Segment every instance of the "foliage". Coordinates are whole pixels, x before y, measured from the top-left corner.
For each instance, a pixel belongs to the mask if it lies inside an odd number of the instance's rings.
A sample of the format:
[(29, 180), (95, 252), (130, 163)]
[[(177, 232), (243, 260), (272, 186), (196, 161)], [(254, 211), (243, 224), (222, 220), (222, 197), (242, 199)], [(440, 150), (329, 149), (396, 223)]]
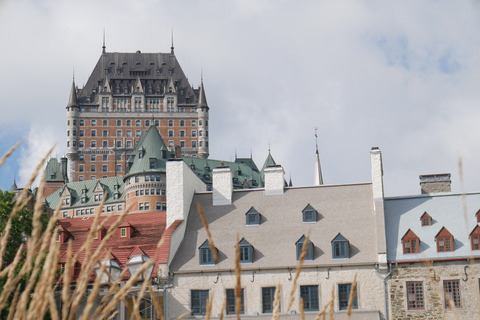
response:
[[(8, 262), (12, 261), (19, 247), (23, 245), (24, 241), (24, 237), (29, 237), (32, 231), (33, 211), (23, 208), (17, 212), (15, 216), (12, 219), (12, 226), (10, 231), (10, 235), (3, 260), (4, 263), (8, 264)], [(7, 191), (0, 190), (0, 230), (4, 230), (6, 224), (14, 205), (14, 198), (15, 194)], [(43, 213), (40, 219), (42, 226), (42, 231), (45, 231), (49, 218), (47, 213)]]

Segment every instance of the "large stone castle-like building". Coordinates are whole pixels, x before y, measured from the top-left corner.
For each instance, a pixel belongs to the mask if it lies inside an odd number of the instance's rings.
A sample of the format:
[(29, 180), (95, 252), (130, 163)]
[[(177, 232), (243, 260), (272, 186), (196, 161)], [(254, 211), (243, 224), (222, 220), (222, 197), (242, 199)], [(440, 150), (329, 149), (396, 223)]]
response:
[(79, 89), (73, 82), (67, 108), (67, 155), (70, 162), (70, 181), (82, 181), (123, 175), (128, 171), (127, 161), (139, 139), (142, 132), (153, 124), (157, 126), (169, 150), (173, 151), (175, 146), (181, 147), (181, 155), (203, 158), (208, 158), (209, 154), (208, 127), (209, 111), (202, 79), (201, 85), (197, 88), (192, 88), (175, 56), (173, 44), (170, 53), (129, 53), (107, 52), (105, 44), (99, 60), (84, 87)]
[[(335, 311), (335, 319), (345, 319), (351, 292), (354, 319), (479, 319), (480, 301), (480, 193), (455, 194), (451, 192), (450, 174), (420, 175), (421, 195), (386, 197), (384, 193), (383, 162), (380, 148), (370, 149), (371, 181), (336, 185), (323, 185), (318, 148), (315, 153), (314, 185), (295, 187), (286, 183), (283, 168), (275, 162), (270, 152), (260, 169), (251, 158), (235, 158), (234, 162), (208, 159), (208, 108), (203, 83), (196, 90), (190, 86), (174, 55), (173, 46), (170, 53), (107, 53), (104, 46), (101, 57), (84, 88), (79, 89), (73, 84), (67, 108), (67, 158), (49, 160), (46, 169), (45, 204), (51, 209), (59, 208), (60, 265), (64, 270), (69, 239), (73, 240), (73, 253), (77, 252), (93, 228), (91, 215), (119, 214), (128, 208), (128, 213), (105, 248), (106, 264), (118, 266), (118, 274), (134, 262), (156, 258), (154, 270), (144, 278), (155, 284), (155, 292), (142, 300), (142, 319), (160, 319), (153, 306), (157, 302), (162, 306), (165, 319), (173, 320), (189, 311), (192, 319), (205, 318), (208, 299), (212, 299), (212, 316), (235, 315), (235, 245), (239, 246), (242, 271), (241, 315), (259, 320), (271, 318), (277, 281), (280, 285), (280, 318), (294, 318), (303, 309), (307, 319), (314, 319), (322, 308), (329, 306)], [(140, 283), (117, 307), (116, 319), (129, 319), (132, 299), (140, 289)], [(201, 204), (215, 241), (215, 248), (211, 247), (196, 204)], [(305, 262), (297, 283), (292, 279), (304, 242), (307, 247)], [(71, 271), (73, 283), (87, 257), (82, 254)], [(295, 301), (288, 311), (289, 293), (295, 289)], [(94, 240), (101, 240), (106, 230), (100, 229)], [(124, 273), (120, 282), (129, 280), (129, 273)], [(354, 276), (358, 279), (356, 289), (352, 292)], [(159, 249), (155, 246), (161, 238), (165, 241)], [(218, 261), (213, 260), (213, 249), (218, 253)]]

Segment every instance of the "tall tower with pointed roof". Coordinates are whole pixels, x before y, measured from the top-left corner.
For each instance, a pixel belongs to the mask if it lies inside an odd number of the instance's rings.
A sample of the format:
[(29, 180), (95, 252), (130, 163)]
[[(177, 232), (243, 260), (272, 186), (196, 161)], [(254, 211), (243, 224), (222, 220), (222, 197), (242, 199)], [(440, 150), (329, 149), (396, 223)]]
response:
[(176, 147), (180, 147), (182, 156), (205, 158), (209, 156), (208, 107), (203, 80), (198, 88), (193, 89), (174, 55), (173, 36), (171, 51), (167, 53), (143, 53), (139, 51), (131, 53), (107, 52), (104, 38), (101, 55), (92, 73), (83, 88), (77, 88), (73, 81), (67, 108), (67, 155), (70, 161), (71, 181), (90, 180), (126, 174), (127, 162), (143, 132), (153, 124), (157, 126), (168, 150), (173, 151)]

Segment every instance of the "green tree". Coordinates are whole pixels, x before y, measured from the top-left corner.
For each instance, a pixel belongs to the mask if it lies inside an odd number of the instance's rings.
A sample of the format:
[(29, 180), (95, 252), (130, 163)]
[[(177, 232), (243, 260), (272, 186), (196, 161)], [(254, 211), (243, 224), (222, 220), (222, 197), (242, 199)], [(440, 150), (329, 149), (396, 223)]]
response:
[[(33, 211), (23, 208), (16, 213), (12, 220), (10, 232), (5, 252), (2, 261), (2, 269), (10, 263), (14, 258), (19, 248), (23, 246), (25, 242), (31, 235), (33, 228), (32, 224), (33, 218)], [(10, 192), (0, 190), (0, 232), (3, 233), (11, 212), (14, 206), (14, 200), (15, 194)], [(40, 220), (42, 227), (42, 232), (46, 229), (49, 219), (48, 213), (42, 213)], [(0, 319), (4, 319), (8, 315), (10, 303), (12, 301), (8, 301), (6, 306), (0, 311)], [(25, 284), (28, 278), (25, 275), (20, 282), (21, 291), (25, 288)], [(6, 277), (0, 279), (0, 292), (2, 292), (6, 281)], [(16, 273), (18, 273), (24, 262), (20, 262), (16, 269)]]

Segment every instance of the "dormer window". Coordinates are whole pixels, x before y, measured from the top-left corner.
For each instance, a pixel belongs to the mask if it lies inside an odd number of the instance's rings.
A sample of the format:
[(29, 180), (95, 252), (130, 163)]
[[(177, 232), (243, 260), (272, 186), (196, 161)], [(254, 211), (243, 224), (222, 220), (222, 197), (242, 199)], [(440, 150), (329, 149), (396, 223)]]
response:
[(452, 234), (444, 227), (442, 227), (442, 228), (436, 236), (437, 248), (437, 252), (447, 252), (454, 251), (454, 239)]
[(334, 259), (349, 258), (349, 241), (339, 233), (332, 241), (332, 258)]
[(142, 159), (142, 153), (141, 149), (138, 153), (138, 158), (141, 159)]
[(238, 178), (233, 178), (233, 184), (238, 184), (239, 182), (238, 183)]
[(303, 218), (303, 222), (316, 222), (317, 220), (317, 212), (309, 203), (302, 211)]
[(210, 172), (211, 170), (211, 168), (207, 166), (206, 165), (205, 170), (206, 172)]
[[(304, 243), (306, 239), (305, 235), (303, 235), (296, 243), (296, 256), (297, 262), (300, 258), (300, 257)], [(307, 251), (306, 253), (305, 260), (313, 260), (313, 244), (310, 240), (309, 243), (307, 245)]]
[(253, 248), (251, 244), (243, 238), (242, 239), (239, 243), (240, 251), (240, 262), (243, 263), (250, 263), (254, 260), (251, 258), (253, 258), (252, 254), (253, 252)]
[(103, 88), (103, 92), (107, 92), (107, 87), (106, 86)]
[(478, 225), (477, 225), (470, 234), (471, 246), (471, 250), (480, 250), (479, 239), (480, 241), (480, 226)]
[(131, 224), (126, 221), (123, 221), (119, 226), (118, 230), (118, 234), (120, 238), (131, 238), (133, 233), (133, 228)]
[(103, 198), (103, 194), (97, 194), (95, 195), (94, 196), (94, 201), (97, 202), (101, 201)]
[(195, 165), (191, 164), (193, 165), (190, 165), (191, 170), (195, 170)]
[(421, 218), (421, 225), (424, 226), (430, 226), (432, 223), (432, 219), (430, 215), (426, 212), (423, 212), (425, 213), (421, 216), (420, 220)]
[(211, 250), (208, 239), (199, 247), (199, 253), (200, 265), (214, 265), (215, 263), (212, 251)]
[(410, 254), (419, 253), (419, 247), (420, 241), (418, 237), (414, 232), (409, 229), (402, 238), (401, 240), (403, 245), (403, 253), (406, 254)]
[(246, 224), (249, 225), (259, 225), (260, 218), (260, 214), (253, 208), (255, 207), (251, 207), (249, 211), (246, 214)]
[(252, 186), (256, 186), (257, 185), (256, 180), (252, 180), (250, 181)]
[(150, 159), (149, 160), (149, 168), (151, 169), (155, 169), (156, 167), (156, 159), (152, 159), (154, 158)]
[(477, 212), (475, 216), (476, 216), (476, 218), (477, 223), (480, 223), (480, 210), (478, 211)]

